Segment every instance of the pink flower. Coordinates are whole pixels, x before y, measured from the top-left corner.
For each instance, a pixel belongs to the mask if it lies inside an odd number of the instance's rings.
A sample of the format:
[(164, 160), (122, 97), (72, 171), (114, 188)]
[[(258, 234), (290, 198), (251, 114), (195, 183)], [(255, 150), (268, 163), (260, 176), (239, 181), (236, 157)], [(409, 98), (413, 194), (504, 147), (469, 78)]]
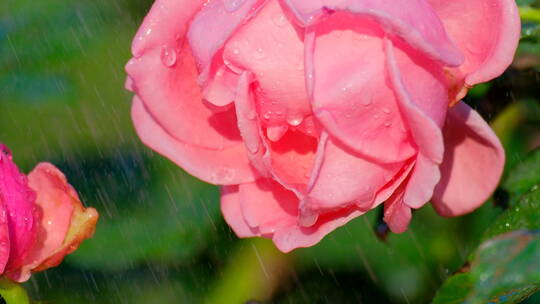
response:
[(520, 32), (519, 18), (514, 0), (157, 0), (137, 33), (132, 46), (133, 57), (126, 66), (129, 77), (126, 86), (135, 93), (132, 115), (136, 129), (143, 142), (203, 181), (223, 186), (221, 207), (226, 220), (239, 237), (261, 236), (271, 238), (282, 251), (314, 245), (328, 233), (356, 217), (384, 203), (386, 221), (394, 232), (405, 231), (411, 219), (411, 211), (430, 201), (442, 216), (457, 216), (474, 210), (488, 198), (498, 183), (504, 163), (504, 153), (498, 139), (478, 114), (460, 100), (472, 86), (500, 75), (512, 60)]
[(81, 242), (93, 234), (98, 215), (95, 209), (83, 207), (76, 192), (67, 182), (66, 178), (56, 167), (48, 163), (41, 163), (27, 176), (19, 172), (8, 149), (0, 143), (0, 274), (5, 275), (12, 280), (20, 282), (28, 280), (32, 272), (41, 271), (58, 265), (63, 260), (64, 256), (76, 250)]

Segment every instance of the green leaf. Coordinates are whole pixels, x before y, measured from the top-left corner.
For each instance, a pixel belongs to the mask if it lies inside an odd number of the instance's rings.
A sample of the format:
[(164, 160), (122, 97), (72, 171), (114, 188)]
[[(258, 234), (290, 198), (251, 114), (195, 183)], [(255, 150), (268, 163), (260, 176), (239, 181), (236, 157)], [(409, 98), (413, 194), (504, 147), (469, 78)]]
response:
[[(522, 196), (515, 205), (499, 216), (484, 234), (482, 244), (470, 259), (470, 268), (467, 272), (450, 277), (441, 288), (432, 303), (487, 303), (518, 303), (539, 289), (540, 279), (540, 234), (537, 232), (540, 228), (540, 192), (537, 185), (532, 185), (529, 191)], [(511, 173), (508, 189), (520, 191), (526, 186), (531, 186), (530, 174), (524, 168), (530, 168), (538, 156), (538, 152), (535, 153)]]
[(518, 203), (502, 214), (495, 221), (486, 231), (482, 240), (486, 240), (497, 235), (521, 229), (534, 230), (540, 229), (540, 192), (537, 185), (534, 185), (529, 192), (524, 195), (519, 199)]
[(472, 289), (473, 285), (473, 281), (469, 273), (460, 273), (449, 278), (445, 283), (443, 288), (436, 296), (432, 303), (433, 304), (461, 304), (466, 300), (468, 292)]
[(455, 303), (480, 304), (485, 303), (518, 303), (528, 297), (539, 289), (540, 279), (540, 233), (523, 230), (511, 232), (497, 237), (482, 244), (475, 255), (469, 272), (456, 275), (447, 280), (437, 294), (432, 303), (438, 304)]
[(531, 152), (527, 158), (515, 166), (503, 183), (503, 187), (507, 190), (512, 192), (521, 193), (531, 188), (536, 184), (540, 183), (540, 149), (536, 149), (535, 151)]

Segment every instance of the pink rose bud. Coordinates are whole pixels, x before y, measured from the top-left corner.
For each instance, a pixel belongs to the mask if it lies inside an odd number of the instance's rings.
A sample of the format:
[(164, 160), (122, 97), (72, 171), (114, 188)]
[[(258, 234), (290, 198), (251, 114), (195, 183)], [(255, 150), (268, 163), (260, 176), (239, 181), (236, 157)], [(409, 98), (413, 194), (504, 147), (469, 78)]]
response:
[(0, 144), (0, 273), (17, 282), (23, 282), (29, 279), (32, 272), (40, 271), (59, 265), (65, 255), (77, 249), (83, 240), (92, 236), (98, 219), (98, 212), (93, 208), (85, 208), (80, 201), (76, 192), (67, 182), (66, 178), (56, 167), (48, 163), (40, 163), (27, 177), (19, 171), (12, 159), (11, 153), (4, 145)]
[(394, 232), (405, 232), (411, 219), (411, 211), (430, 201), (442, 216), (456, 216), (475, 210), (490, 196), (500, 179), (504, 161), (504, 152), (498, 139), (480, 115), (461, 101), (470, 87), (500, 75), (511, 62), (518, 43), (520, 28), (518, 12), (514, 0), (192, 0), (157, 0), (146, 17), (133, 42), (133, 57), (126, 66), (128, 77), (126, 87), (135, 92), (131, 114), (136, 130), (143, 142), (201, 180), (223, 186), (221, 206), (226, 220), (239, 237), (261, 236), (271, 238), (282, 251), (314, 245), (332, 230), (384, 203), (385, 220)]

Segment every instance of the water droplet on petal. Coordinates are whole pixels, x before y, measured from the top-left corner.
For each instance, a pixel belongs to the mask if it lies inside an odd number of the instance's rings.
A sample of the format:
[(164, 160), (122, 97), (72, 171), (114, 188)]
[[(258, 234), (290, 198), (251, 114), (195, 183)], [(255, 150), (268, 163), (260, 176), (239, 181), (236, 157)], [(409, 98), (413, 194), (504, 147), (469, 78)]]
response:
[(389, 127), (392, 125), (392, 122), (388, 121), (384, 123), (384, 126), (388, 128)]
[(317, 222), (319, 214), (316, 212), (310, 209), (305, 208), (301, 208), (300, 213), (298, 219), (298, 224), (303, 227), (310, 227), (314, 225)]
[(272, 127), (268, 127), (266, 131), (268, 139), (271, 141), (275, 142), (281, 139), (286, 132), (287, 132), (288, 128), (287, 126), (270, 126)]
[(265, 54), (263, 49), (261, 48), (257, 48), (256, 52), (253, 53), (254, 58), (259, 60), (265, 58), (266, 56), (266, 54)]
[(390, 114), (391, 112), (391, 110), (387, 108), (383, 108), (383, 110), (382, 111), (386, 114)]
[(302, 123), (303, 119), (303, 117), (301, 116), (290, 116), (288, 117), (287, 118), (287, 123), (292, 126), (298, 126)]
[(254, 120), (256, 117), (256, 113), (253, 109), (252, 111), (249, 111), (246, 115), (246, 117), (250, 120)]
[(165, 46), (162, 48), (161, 55), (161, 60), (163, 64), (167, 67), (172, 67), (176, 64), (177, 58), (175, 49), (170, 47)]
[(255, 154), (259, 152), (259, 144), (258, 142), (255, 142), (251, 143), (246, 143), (246, 145), (250, 153)]
[(244, 4), (245, 0), (226, 0), (223, 2), (225, 9), (229, 12), (233, 12), (237, 10)]
[(286, 17), (281, 13), (279, 13), (273, 16), (272, 20), (276, 26), (281, 27), (285, 26), (287, 22)]
[(372, 104), (372, 100), (369, 98), (367, 98), (362, 101), (362, 105), (366, 107)]

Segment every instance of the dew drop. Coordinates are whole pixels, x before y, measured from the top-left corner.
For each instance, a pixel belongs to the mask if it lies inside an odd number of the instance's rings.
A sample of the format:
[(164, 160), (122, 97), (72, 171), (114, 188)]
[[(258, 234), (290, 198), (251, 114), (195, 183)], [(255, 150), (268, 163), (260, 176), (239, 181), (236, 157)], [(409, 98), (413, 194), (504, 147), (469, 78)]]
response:
[(270, 111), (266, 112), (263, 116), (264, 119), (269, 120), (271, 117), (272, 113), (273, 112)]
[(389, 127), (393, 124), (389, 121), (388, 121), (384, 123), (384, 126), (388, 128)]
[(383, 110), (382, 111), (386, 114), (390, 114), (391, 112), (391, 110), (387, 108), (383, 108)]
[(176, 64), (177, 58), (175, 49), (170, 47), (165, 46), (162, 48), (161, 55), (161, 60), (163, 64), (167, 67), (172, 67)]

